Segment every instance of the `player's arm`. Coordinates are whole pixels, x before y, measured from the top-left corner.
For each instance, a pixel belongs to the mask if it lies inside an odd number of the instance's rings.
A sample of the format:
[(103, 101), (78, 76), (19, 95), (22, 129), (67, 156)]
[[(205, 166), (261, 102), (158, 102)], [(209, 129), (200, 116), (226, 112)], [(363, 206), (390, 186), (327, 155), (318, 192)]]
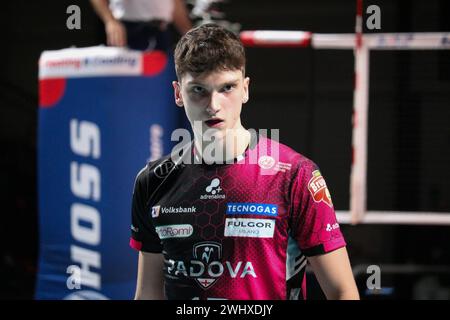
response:
[(327, 298), (327, 299), (340, 300), (359, 300), (359, 295), (352, 271), (346, 248), (343, 247), (336, 250), (323, 254), (307, 258), (314, 272), (319, 283)]
[(151, 253), (140, 251), (139, 254), (138, 266), (137, 283), (135, 295), (135, 300), (161, 300), (165, 299), (164, 288), (164, 277), (163, 273), (164, 261), (163, 253)]
[(152, 170), (148, 169), (153, 165), (149, 164), (138, 173), (135, 182), (132, 200), (132, 216), (130, 246), (139, 252), (137, 276), (137, 282), (135, 294), (135, 299), (165, 299), (164, 288), (164, 258), (162, 252), (162, 244), (149, 215), (149, 208), (145, 205), (148, 198), (154, 188), (151, 177)]

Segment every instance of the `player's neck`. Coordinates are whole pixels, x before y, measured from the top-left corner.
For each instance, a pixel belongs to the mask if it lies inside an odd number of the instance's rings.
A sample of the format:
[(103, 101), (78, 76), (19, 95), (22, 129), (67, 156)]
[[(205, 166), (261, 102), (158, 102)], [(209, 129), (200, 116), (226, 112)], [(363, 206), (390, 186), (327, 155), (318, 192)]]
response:
[(194, 146), (196, 154), (206, 163), (231, 163), (241, 155), (243, 155), (250, 142), (251, 136), (250, 132), (241, 126), (239, 128), (228, 130), (222, 139), (212, 139), (212, 141), (208, 141), (202, 136), (195, 136)]

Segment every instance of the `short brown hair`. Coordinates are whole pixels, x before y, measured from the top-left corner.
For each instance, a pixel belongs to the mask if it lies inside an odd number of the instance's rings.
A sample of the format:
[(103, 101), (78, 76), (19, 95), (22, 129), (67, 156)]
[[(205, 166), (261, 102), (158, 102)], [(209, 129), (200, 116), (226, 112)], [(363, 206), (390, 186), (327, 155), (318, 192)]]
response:
[(210, 72), (218, 70), (242, 70), (245, 74), (245, 50), (239, 38), (232, 32), (220, 26), (211, 23), (202, 25), (191, 30), (182, 37), (177, 44), (174, 55), (175, 59), (175, 66), (178, 79), (180, 80), (183, 75), (187, 73), (199, 74), (205, 72)]

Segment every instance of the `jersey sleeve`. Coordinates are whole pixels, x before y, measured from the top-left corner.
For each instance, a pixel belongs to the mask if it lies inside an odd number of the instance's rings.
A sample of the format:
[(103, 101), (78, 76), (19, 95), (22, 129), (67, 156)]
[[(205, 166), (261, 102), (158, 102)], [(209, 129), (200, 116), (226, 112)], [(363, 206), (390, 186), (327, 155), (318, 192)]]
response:
[(330, 194), (325, 181), (317, 165), (310, 160), (306, 160), (301, 163), (293, 182), (291, 192), (292, 213), (291, 220), (291, 235), (297, 242), (299, 247), (306, 256), (313, 256), (323, 254), (345, 246), (346, 243), (339, 227)]
[(149, 184), (149, 172), (148, 167), (146, 167), (140, 171), (137, 176), (135, 182), (132, 199), (132, 218), (130, 246), (135, 249), (141, 251), (153, 253), (162, 253), (162, 244), (153, 224), (151, 214), (148, 212), (146, 203), (148, 198)]

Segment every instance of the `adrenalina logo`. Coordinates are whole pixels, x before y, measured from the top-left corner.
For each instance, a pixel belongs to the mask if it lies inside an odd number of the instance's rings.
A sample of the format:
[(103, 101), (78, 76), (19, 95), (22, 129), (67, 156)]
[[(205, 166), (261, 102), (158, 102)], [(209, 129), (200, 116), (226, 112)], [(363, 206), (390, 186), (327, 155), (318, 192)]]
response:
[(207, 193), (200, 196), (201, 201), (202, 200), (219, 199), (224, 199), (226, 198), (225, 194), (222, 194), (221, 191), (223, 191), (223, 190), (220, 185), (221, 182), (219, 178), (214, 178), (211, 182), (205, 189)]
[(232, 215), (239, 214), (250, 214), (268, 216), (278, 216), (278, 206), (274, 204), (256, 203), (227, 203), (227, 207), (226, 214)]

